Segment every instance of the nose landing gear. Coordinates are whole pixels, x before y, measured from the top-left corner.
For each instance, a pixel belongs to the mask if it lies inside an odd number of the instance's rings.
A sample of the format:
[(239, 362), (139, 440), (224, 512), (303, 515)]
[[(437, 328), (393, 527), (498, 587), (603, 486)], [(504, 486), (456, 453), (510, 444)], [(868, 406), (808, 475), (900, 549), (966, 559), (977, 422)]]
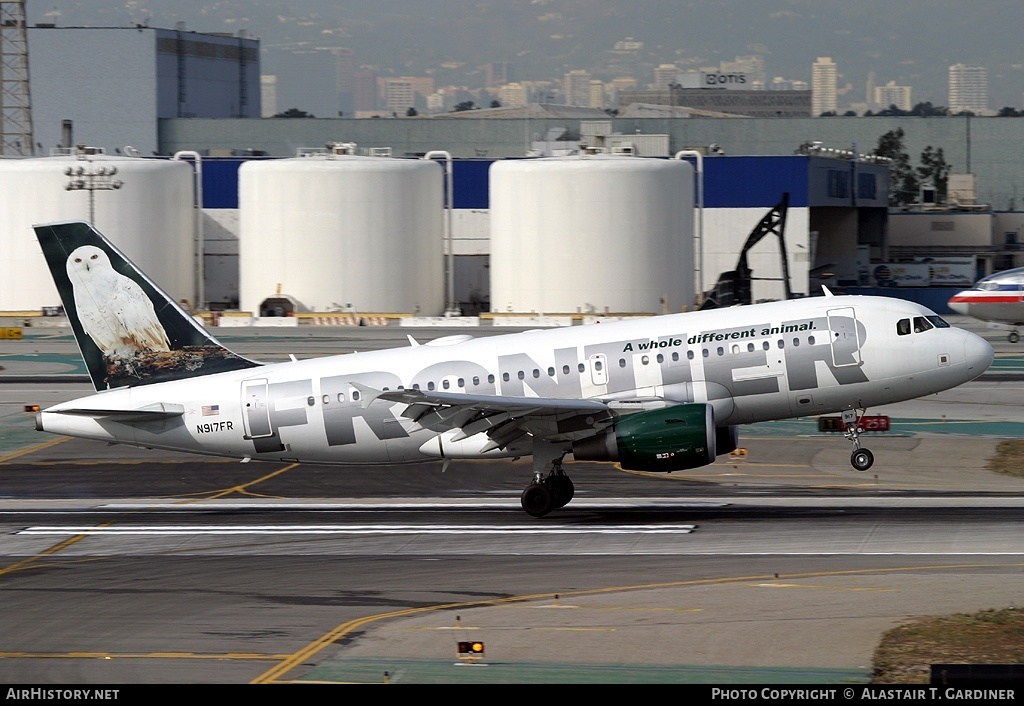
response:
[(842, 419), (845, 426), (844, 436), (853, 443), (854, 449), (851, 455), (851, 464), (857, 471), (866, 471), (873, 465), (874, 457), (870, 450), (861, 447), (859, 436), (864, 430), (861, 424), (861, 420), (865, 410), (861, 409), (859, 415), (856, 410), (847, 410), (843, 412)]

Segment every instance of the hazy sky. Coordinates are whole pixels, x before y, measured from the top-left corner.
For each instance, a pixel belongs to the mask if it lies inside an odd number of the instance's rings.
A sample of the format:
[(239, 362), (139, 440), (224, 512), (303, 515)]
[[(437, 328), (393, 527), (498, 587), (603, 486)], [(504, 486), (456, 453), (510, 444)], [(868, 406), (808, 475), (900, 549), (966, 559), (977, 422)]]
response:
[(810, 81), (811, 65), (818, 56), (832, 56), (840, 73), (841, 102), (864, 102), (870, 72), (879, 86), (890, 81), (913, 87), (912, 101), (948, 105), (948, 66), (958, 63), (988, 67), (990, 107), (1024, 107), (1024, 58), (1019, 33), (1024, 24), (1024, 3), (1019, 0), (855, 0), (352, 0), (293, 0), (287, 4), (268, 0), (28, 0), (27, 21), (75, 25), (123, 26), (138, 22), (172, 29), (180, 21), (191, 31), (233, 33), (243, 30), (260, 39), (265, 54), (285, 48), (348, 47), (356, 51), (356, 61), (393, 75), (434, 75), (439, 84), (479, 82), (480, 67), (491, 61), (510, 61), (518, 79), (559, 79), (567, 70), (584, 68), (603, 80), (615, 42), (629, 38), (643, 42), (646, 64), (674, 62), (685, 68), (709, 67), (741, 55), (762, 54), (770, 77)]

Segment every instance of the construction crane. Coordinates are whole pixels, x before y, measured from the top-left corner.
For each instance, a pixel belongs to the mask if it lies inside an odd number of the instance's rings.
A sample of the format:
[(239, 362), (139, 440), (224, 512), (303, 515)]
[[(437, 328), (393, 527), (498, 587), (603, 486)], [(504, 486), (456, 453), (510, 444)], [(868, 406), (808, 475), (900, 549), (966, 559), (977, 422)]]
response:
[(780, 253), (782, 276), (786, 299), (791, 299), (792, 295), (784, 233), (790, 193), (784, 192), (780, 201), (768, 212), (751, 232), (743, 246), (735, 269), (721, 273), (715, 286), (708, 294), (700, 309), (706, 309), (752, 303), (751, 292), (752, 272), (747, 263), (747, 254), (750, 249), (769, 233), (773, 233), (778, 237)]
[(27, 33), (25, 19), (25, 0), (0, 0), (0, 156), (34, 156), (34, 143), (30, 95)]

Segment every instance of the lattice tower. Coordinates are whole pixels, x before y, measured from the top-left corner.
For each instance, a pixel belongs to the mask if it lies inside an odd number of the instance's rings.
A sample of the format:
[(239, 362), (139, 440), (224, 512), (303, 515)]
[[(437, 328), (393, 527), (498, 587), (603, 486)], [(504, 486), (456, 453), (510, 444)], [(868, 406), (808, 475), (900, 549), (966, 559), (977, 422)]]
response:
[(25, 21), (25, 0), (0, 0), (0, 154), (7, 156), (34, 156), (34, 145), (30, 91), (27, 33)]

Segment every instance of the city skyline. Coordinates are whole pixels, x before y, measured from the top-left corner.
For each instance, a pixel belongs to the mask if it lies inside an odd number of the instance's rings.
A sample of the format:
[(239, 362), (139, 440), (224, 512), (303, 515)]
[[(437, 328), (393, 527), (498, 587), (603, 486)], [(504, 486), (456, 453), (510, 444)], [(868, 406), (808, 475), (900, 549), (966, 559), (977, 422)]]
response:
[(797, 1), (711, 0), (682, 9), (667, 0), (639, 0), (634, 4), (613, 0), (543, 0), (520, 4), (458, 0), (390, 0), (378, 4), (350, 3), (343, 7), (325, 0), (298, 0), (283, 14), (279, 5), (263, 0), (212, 3), (199, 0), (137, 0), (127, 5), (113, 0), (77, 0), (27, 8), (28, 23), (52, 22), (61, 26), (129, 26), (134, 22), (200, 32), (244, 34), (261, 39), (261, 73), (278, 77), (279, 92), (294, 84), (303, 92), (293, 107), (315, 114), (337, 115), (337, 106), (312, 107), (318, 93), (328, 88), (301, 71), (283, 65), (286, 59), (344, 50), (351, 52), (352, 70), (387, 77), (432, 78), (436, 87), (494, 88), (487, 66), (505, 66), (515, 82), (559, 82), (571, 71), (586, 71), (606, 88), (631, 77), (642, 87), (653, 82), (657, 67), (673, 63), (685, 71), (727, 66), (745, 56), (760, 61), (767, 85), (781, 87), (792, 81), (811, 83), (815, 59), (827, 56), (835, 63), (838, 112), (870, 106), (876, 86), (908, 87), (914, 103), (927, 102), (940, 107), (949, 106), (949, 67), (960, 64), (987, 69), (989, 109), (1024, 106), (1024, 68), (1004, 47), (1015, 46), (1014, 28), (1024, 19), (1024, 5), (1003, 0), (984, 0), (971, 8), (912, 1), (896, 7), (871, 0), (852, 7), (837, 0)]

